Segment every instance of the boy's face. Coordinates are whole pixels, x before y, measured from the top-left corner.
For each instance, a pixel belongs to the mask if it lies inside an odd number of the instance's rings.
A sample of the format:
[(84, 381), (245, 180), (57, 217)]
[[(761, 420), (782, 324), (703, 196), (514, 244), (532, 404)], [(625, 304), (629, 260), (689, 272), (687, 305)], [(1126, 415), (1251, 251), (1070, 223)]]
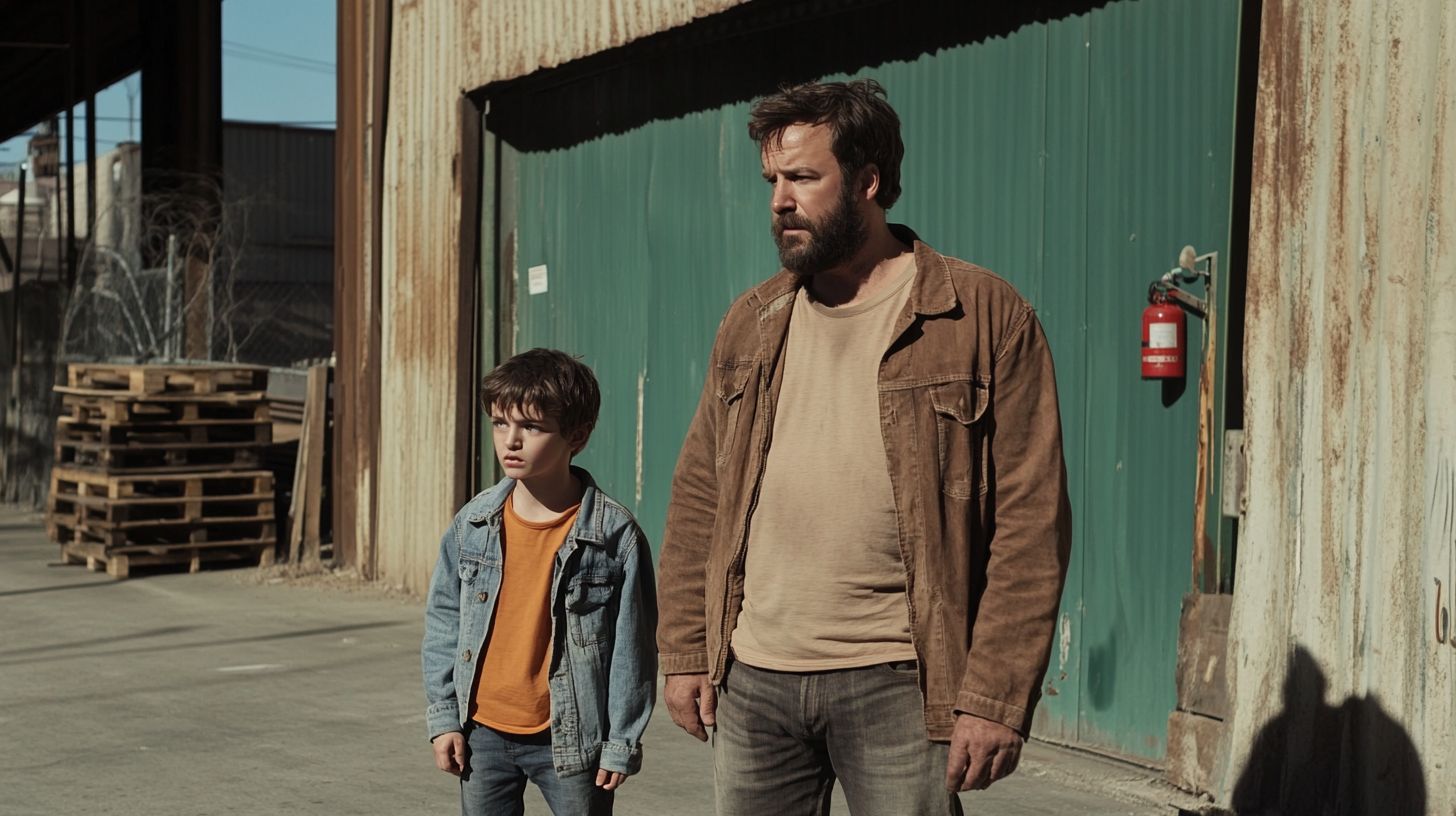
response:
[(495, 453), (506, 475), (519, 481), (542, 477), (564, 477), (568, 472), (572, 455), (584, 447), (590, 435), (590, 428), (582, 427), (563, 435), (558, 421), (534, 411), (529, 412), (492, 406), (490, 413), (492, 422)]

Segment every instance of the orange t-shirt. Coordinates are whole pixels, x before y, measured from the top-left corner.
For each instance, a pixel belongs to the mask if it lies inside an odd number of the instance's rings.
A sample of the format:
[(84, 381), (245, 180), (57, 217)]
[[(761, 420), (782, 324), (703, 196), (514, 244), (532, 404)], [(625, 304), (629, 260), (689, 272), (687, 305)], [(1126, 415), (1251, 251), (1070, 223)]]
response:
[(513, 734), (536, 734), (550, 725), (549, 665), (551, 653), (551, 585), (555, 555), (564, 542), (579, 511), (579, 504), (548, 523), (527, 522), (514, 512), (512, 496), (505, 503), (502, 528), (503, 567), (492, 626), (472, 694), (471, 719), (494, 729)]

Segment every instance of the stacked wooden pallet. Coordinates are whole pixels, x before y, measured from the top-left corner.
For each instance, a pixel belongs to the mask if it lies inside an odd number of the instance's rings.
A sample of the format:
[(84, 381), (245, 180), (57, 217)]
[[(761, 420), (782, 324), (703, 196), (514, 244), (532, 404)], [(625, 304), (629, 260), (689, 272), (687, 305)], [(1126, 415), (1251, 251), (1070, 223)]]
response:
[(266, 398), (267, 368), (250, 366), (172, 366), (71, 364), (66, 386), (56, 386), (64, 405), (56, 430), (56, 460), (48, 503), (48, 530), (68, 563), (82, 563), (124, 578), (132, 565), (188, 563), (195, 572), (204, 561), (246, 559), (258, 564), (271, 562), (276, 542), (272, 473), (258, 468), (261, 449), (272, 441), (272, 427)]

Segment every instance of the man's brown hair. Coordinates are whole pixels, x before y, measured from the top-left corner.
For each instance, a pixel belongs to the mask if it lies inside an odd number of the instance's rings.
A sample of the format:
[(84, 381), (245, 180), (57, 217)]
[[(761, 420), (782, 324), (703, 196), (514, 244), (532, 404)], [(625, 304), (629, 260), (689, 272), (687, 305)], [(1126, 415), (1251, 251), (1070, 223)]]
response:
[(558, 422), (562, 433), (569, 433), (581, 427), (595, 427), (600, 407), (600, 388), (592, 370), (578, 359), (561, 351), (536, 348), (511, 357), (483, 378), (480, 390), (481, 405), (486, 411), (497, 410), (517, 411), (526, 416), (550, 417)]
[(762, 150), (779, 147), (784, 130), (795, 124), (828, 125), (831, 135), (831, 149), (845, 176), (845, 185), (852, 184), (856, 174), (869, 164), (877, 165), (881, 182), (874, 200), (885, 210), (889, 210), (901, 195), (900, 166), (904, 151), (898, 116), (888, 103), (886, 90), (874, 79), (861, 79), (848, 82), (821, 83), (815, 82), (783, 87), (776, 93), (761, 99), (751, 107), (748, 133)]

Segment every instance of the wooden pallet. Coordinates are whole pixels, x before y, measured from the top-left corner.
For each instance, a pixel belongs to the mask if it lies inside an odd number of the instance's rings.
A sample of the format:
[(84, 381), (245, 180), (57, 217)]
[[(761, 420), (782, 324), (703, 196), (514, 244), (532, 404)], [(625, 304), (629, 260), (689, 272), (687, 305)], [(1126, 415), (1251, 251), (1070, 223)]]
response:
[(86, 521), (75, 522), (59, 514), (48, 519), (48, 531), (58, 543), (97, 544), (109, 550), (135, 548), (149, 550), (182, 547), (250, 545), (276, 542), (276, 526), (271, 514), (265, 517), (220, 517), (186, 520), (154, 519), (113, 523), (109, 528)]
[(146, 495), (114, 498), (104, 495), (91, 495), (53, 491), (48, 498), (47, 516), (48, 528), (64, 527), (73, 530), (84, 525), (97, 530), (123, 530), (173, 526), (181, 524), (200, 524), (221, 520), (273, 522), (275, 514), (271, 474), (258, 475), (212, 481), (212, 485), (199, 481), (193, 483), (199, 488), (206, 487), (212, 492), (180, 496)]
[(255, 468), (259, 465), (264, 444), (259, 442), (193, 443), (172, 443), (112, 445), (99, 442), (77, 442), (58, 439), (55, 444), (55, 461), (57, 466), (94, 469), (111, 474), (147, 474), (193, 472)]
[[(110, 474), (57, 466), (52, 472), (47, 518), (48, 536), (57, 543), (98, 541), (128, 543), (165, 541), (172, 543), (218, 539), (218, 534), (233, 535), (240, 525), (274, 524), (273, 474), (261, 471), (143, 475)], [(247, 527), (240, 530), (248, 538), (264, 538), (265, 530)]]
[(74, 363), (68, 366), (68, 388), (106, 393), (155, 394), (165, 393), (210, 394), (220, 392), (263, 391), (267, 389), (268, 371), (267, 367), (236, 364), (224, 365), (189, 365), (171, 366), (138, 364), (130, 365)]
[(188, 444), (193, 445), (255, 443), (263, 445), (271, 444), (273, 423), (268, 420), (247, 419), (243, 420), (209, 419), (155, 422), (145, 421), (117, 422), (105, 420), (98, 422), (81, 422), (72, 417), (61, 417), (57, 423), (55, 440), (69, 443), (84, 443), (117, 446), (144, 446), (162, 444)]
[(213, 497), (234, 497), (250, 494), (271, 493), (273, 473), (265, 470), (245, 470), (229, 472), (208, 472), (180, 474), (139, 475), (113, 474), (56, 466), (52, 471), (51, 494), (119, 499), (158, 499), (165, 500), (186, 499), (207, 500)]
[(77, 389), (58, 386), (54, 389), (63, 394), (62, 416), (80, 424), (117, 423), (133, 422), (139, 423), (205, 424), (211, 422), (270, 421), (270, 409), (262, 391), (234, 392), (205, 395), (139, 395), (86, 392), (76, 393)]
[(202, 563), (240, 561), (266, 566), (273, 564), (275, 541), (251, 542), (212, 542), (174, 546), (128, 547), (108, 548), (100, 544), (81, 542), (70, 542), (63, 544), (61, 550), (62, 560), (69, 564), (84, 564), (92, 571), (105, 570), (112, 578), (123, 579), (129, 577), (130, 569), (135, 566), (188, 564), (192, 573), (200, 571)]

